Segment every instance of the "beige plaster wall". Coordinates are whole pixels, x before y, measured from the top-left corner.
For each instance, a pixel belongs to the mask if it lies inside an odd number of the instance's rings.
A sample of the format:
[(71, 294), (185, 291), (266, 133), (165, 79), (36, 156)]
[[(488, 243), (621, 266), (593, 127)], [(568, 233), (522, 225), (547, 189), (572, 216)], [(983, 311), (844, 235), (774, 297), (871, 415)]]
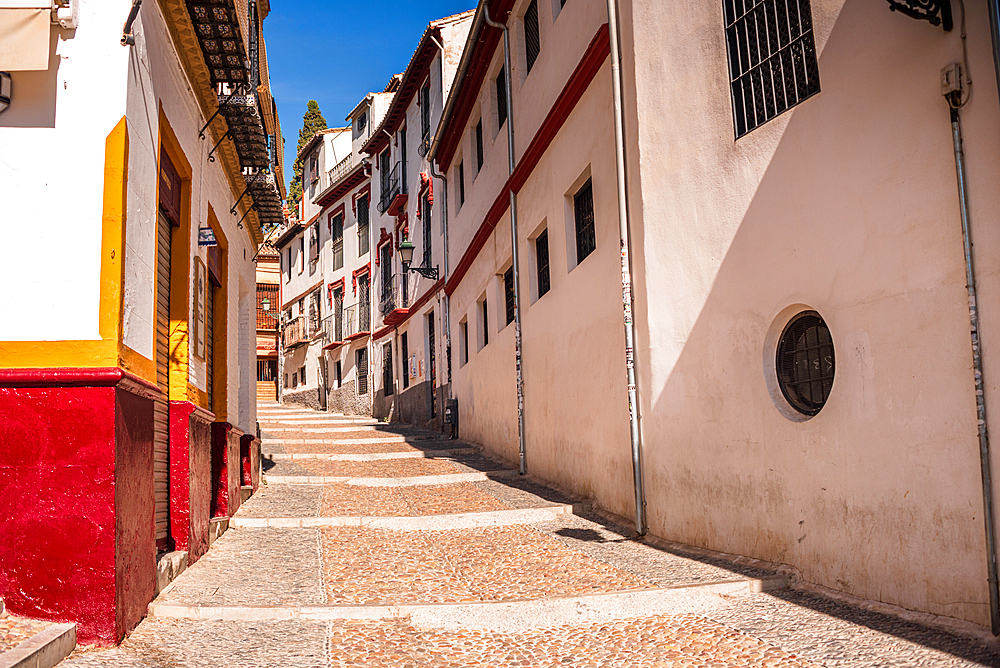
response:
[[(641, 403), (650, 530), (673, 540), (795, 565), (807, 580), (863, 597), (985, 624), (988, 615), (982, 502), (963, 255), (948, 109), (939, 92), (938, 71), (961, 56), (960, 38), (866, 0), (813, 0), (822, 93), (734, 142), (721, 2), (626, 3), (624, 20), (632, 213), (637, 224), (634, 240)], [(988, 400), (992, 415), (998, 415), (1000, 293), (998, 289), (997, 102), (984, 1), (969, 1), (969, 52), (977, 92), (963, 114), (968, 150), (973, 227), (979, 271)], [(778, 411), (764, 379), (774, 360), (771, 339), (798, 308), (817, 309), (832, 329), (838, 372), (829, 402), (817, 418), (791, 422)]]

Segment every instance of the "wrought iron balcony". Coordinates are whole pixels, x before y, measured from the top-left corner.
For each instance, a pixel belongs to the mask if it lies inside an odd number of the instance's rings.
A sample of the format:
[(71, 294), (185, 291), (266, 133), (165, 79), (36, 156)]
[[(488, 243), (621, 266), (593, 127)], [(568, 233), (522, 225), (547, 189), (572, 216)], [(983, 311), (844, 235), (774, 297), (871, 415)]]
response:
[[(397, 162), (394, 167), (388, 175), (381, 174), (381, 194), (378, 209), (380, 213), (384, 213), (391, 208), (396, 201), (401, 196), (405, 196), (405, 188), (400, 177), (402, 169), (400, 162)], [(391, 211), (389, 211), (390, 215), (397, 215)]]
[(335, 185), (357, 165), (358, 158), (353, 152), (335, 165), (332, 169), (327, 172), (326, 178), (325, 189)]
[(395, 324), (405, 316), (409, 305), (409, 301), (405, 275), (395, 275), (388, 285), (382, 284), (380, 300), (380, 312), (385, 323), (389, 325)]
[(346, 323), (346, 340), (353, 340), (363, 337), (371, 332), (371, 312), (369, 303), (364, 302), (349, 306), (345, 311)]
[(322, 324), (324, 347), (334, 347), (330, 344), (338, 344), (344, 342), (344, 316), (342, 311), (340, 314), (335, 313), (325, 318)]
[(299, 316), (286, 323), (282, 333), (282, 337), (283, 344), (286, 349), (290, 349), (306, 343), (311, 339), (308, 330), (307, 319), (301, 316)]

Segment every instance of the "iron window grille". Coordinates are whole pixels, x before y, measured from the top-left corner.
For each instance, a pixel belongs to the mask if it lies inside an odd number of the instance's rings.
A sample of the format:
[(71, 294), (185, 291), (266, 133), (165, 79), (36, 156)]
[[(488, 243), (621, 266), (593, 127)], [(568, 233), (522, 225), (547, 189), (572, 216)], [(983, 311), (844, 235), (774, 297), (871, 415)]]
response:
[(505, 310), (505, 325), (509, 324), (514, 321), (515, 313), (515, 307), (514, 284), (513, 271), (512, 267), (506, 270), (503, 276), (504, 284)]
[(482, 170), (484, 160), (483, 139), (483, 133), (482, 120), (481, 118), (477, 124), (475, 132), (476, 148), (477, 173)]
[(545, 294), (550, 290), (550, 281), (549, 258), (547, 228), (536, 238), (535, 243), (536, 259), (538, 284), (538, 296), (539, 298)]
[(459, 197), (459, 208), (464, 205), (465, 197), (465, 189), (464, 166), (464, 162), (460, 161), (458, 165), (458, 175)]
[(421, 110), (421, 137), (424, 142), (429, 139), (431, 127), (430, 90), (430, 86), (428, 82), (420, 90), (420, 95), (419, 99)]
[(383, 384), (385, 396), (390, 396), (394, 394), (393, 370), (392, 353), (391, 343), (383, 346)]
[(421, 199), (422, 217), (422, 237), (423, 253), (422, 257), (423, 267), (430, 268), (432, 263), (432, 241), (431, 210), (430, 199), (426, 193)]
[(402, 373), (402, 386), (405, 390), (409, 385), (409, 377), (408, 362), (409, 358), (408, 345), (408, 337), (405, 331), (401, 336), (401, 344), (402, 366), (403, 366)]
[(368, 349), (363, 347), (356, 350), (356, 368), (357, 378), (356, 385), (358, 395), (364, 395), (368, 394)]
[(369, 252), (370, 246), (369, 234), (370, 214), (370, 210), (369, 197), (367, 195), (360, 197), (357, 201), (358, 239), (359, 258)]
[(368, 274), (364, 274), (358, 278), (358, 290), (360, 307), (359, 312), (359, 324), (358, 322), (359, 331), (371, 331), (371, 313), (370, 290), (370, 282)]
[(338, 270), (344, 267), (344, 243), (343, 236), (344, 218), (342, 214), (338, 214), (333, 219), (332, 226), (333, 269)]
[(367, 113), (362, 113), (357, 120), (357, 131), (360, 135), (364, 131), (367, 125)]
[(503, 125), (507, 118), (507, 107), (506, 80), (505, 69), (501, 68), (495, 81), (497, 97), (498, 131)]
[(334, 334), (333, 341), (343, 341), (344, 322), (343, 291), (340, 287), (334, 291)]
[(823, 408), (831, 392), (835, 373), (835, 356), (831, 333), (821, 316), (816, 311), (806, 311), (795, 316), (786, 327), (780, 338), (777, 351), (776, 366), (778, 383), (784, 397), (795, 410), (807, 416), (814, 416)]
[(574, 196), (575, 225), (576, 237), (577, 263), (582, 262), (596, 247), (595, 224), (593, 203), (592, 180), (588, 179), (587, 181)]
[(532, 0), (527, 9), (523, 18), (525, 42), (525, 47), (527, 71), (530, 72), (540, 52), (540, 39), (537, 0)]
[(723, 0), (725, 16), (735, 134), (738, 138), (821, 91), (809, 0)]

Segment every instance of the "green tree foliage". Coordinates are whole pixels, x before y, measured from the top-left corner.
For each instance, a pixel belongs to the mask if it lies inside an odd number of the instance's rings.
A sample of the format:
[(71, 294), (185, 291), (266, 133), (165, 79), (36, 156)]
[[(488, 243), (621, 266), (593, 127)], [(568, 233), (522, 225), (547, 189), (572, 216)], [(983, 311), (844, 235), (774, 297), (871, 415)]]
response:
[[(315, 133), (328, 127), (317, 102), (311, 99), (307, 104), (307, 110), (303, 117), (303, 126), (299, 131), (297, 154)], [(289, 188), (288, 205), (293, 211), (298, 207), (302, 197), (302, 168), (301, 161), (296, 159), (293, 168), (294, 176)]]

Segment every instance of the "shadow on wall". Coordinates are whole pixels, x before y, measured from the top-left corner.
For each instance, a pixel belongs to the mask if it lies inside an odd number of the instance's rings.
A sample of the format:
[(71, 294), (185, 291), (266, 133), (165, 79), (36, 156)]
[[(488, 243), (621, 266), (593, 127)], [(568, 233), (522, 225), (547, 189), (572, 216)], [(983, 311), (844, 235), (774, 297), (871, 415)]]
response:
[[(988, 618), (981, 494), (962, 247), (948, 111), (937, 89), (938, 70), (961, 55), (952, 36), (862, 0), (847, 0), (820, 58), (821, 94), (720, 151), (720, 161), (692, 160), (681, 174), (664, 170), (658, 179), (644, 177), (647, 216), (654, 201), (676, 242), (652, 252), (653, 237), (646, 232), (646, 257), (659, 256), (646, 270), (650, 346), (660, 367), (650, 415), (643, 415), (650, 531), (686, 544), (797, 566), (806, 580), (862, 597), (983, 624)], [(783, 309), (801, 303), (819, 311), (831, 328), (836, 348), (837, 374), (828, 406), (812, 420), (796, 423), (779, 414), (764, 378), (774, 358), (764, 341)], [(746, 182), (748, 157), (767, 151), (781, 122), (789, 123), (745, 214), (733, 211)], [(981, 217), (979, 240), (984, 261), (996, 247), (996, 236)], [(996, 95), (984, 71), (978, 104), (996, 106)], [(713, 183), (725, 196), (692, 197), (696, 183)], [(983, 187), (972, 191), (973, 216), (990, 205)], [(715, 276), (699, 284), (713, 252), (724, 254)], [(1000, 175), (979, 164), (975, 183), (995, 183)], [(729, 247), (696, 254), (689, 251), (731, 237)], [(706, 132), (703, 118), (690, 118), (692, 142)], [(984, 48), (972, 53), (985, 71)], [(996, 295), (995, 275), (983, 291)], [(677, 311), (655, 306), (678, 303)]]
[(11, 106), (0, 115), (0, 127), (55, 128), (58, 82), (58, 71), (61, 60), (56, 51), (60, 39), (72, 38), (76, 31), (68, 31), (53, 29), (56, 34), (50, 40), (48, 70), (11, 72)]

